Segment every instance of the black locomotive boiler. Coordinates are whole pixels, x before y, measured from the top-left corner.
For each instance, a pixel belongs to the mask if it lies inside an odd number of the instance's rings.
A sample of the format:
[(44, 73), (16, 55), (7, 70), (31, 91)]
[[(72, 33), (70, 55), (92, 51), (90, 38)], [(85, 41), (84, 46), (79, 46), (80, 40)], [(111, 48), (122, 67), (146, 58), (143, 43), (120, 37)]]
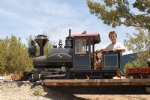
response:
[[(47, 36), (43, 35), (39, 35), (35, 38), (36, 39), (31, 41), (31, 44), (29, 48), (29, 56), (32, 57), (33, 61), (33, 65), (35, 69), (30, 76), (30, 80), (34, 81), (48, 79), (111, 79), (111, 78), (120, 74), (119, 70), (120, 68), (120, 58), (121, 54), (120, 51), (116, 52), (111, 52), (113, 51), (108, 52), (104, 52), (102, 57), (103, 65), (102, 69), (98, 69), (96, 70), (94, 69), (95, 65), (96, 58), (95, 51), (95, 44), (96, 44), (100, 43), (101, 39), (99, 34), (86, 34), (86, 32), (79, 34), (71, 34), (71, 30), (69, 30), (69, 36), (67, 37), (66, 38), (64, 47), (62, 47), (62, 43), (63, 42), (59, 41), (59, 47), (53, 45), (53, 49), (49, 50), (49, 51), (48, 55), (44, 55), (44, 54), (43, 50), (44, 46), (48, 40)], [(37, 48), (36, 50), (35, 42), (39, 45), (40, 49), (40, 56), (35, 56), (36, 54)]]

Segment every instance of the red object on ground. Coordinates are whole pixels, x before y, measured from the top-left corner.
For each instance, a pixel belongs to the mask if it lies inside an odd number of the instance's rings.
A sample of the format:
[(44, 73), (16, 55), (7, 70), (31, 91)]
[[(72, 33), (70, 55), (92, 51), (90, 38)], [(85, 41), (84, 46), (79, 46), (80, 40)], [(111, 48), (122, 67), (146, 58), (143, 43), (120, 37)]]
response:
[(150, 68), (129, 68), (128, 70), (127, 68), (126, 75), (129, 76), (133, 76), (133, 78), (150, 78)]

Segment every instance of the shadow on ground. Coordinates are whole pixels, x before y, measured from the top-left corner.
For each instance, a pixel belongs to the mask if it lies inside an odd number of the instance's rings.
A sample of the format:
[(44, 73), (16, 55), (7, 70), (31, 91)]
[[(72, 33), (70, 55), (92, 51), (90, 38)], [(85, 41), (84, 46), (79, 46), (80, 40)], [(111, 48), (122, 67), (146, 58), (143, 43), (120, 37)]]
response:
[(74, 96), (71, 92), (65, 89), (62, 90), (61, 88), (56, 88), (58, 89), (54, 88), (56, 89), (48, 87), (47, 90), (47, 94), (43, 97), (49, 98), (53, 100), (90, 100), (88, 99), (87, 99), (79, 97)]
[(83, 94), (96, 95), (94, 94), (103, 95), (119, 95), (117, 94), (124, 95), (149, 95), (150, 93), (150, 86), (112, 86), (90, 87), (48, 87), (44, 86), (44, 91), (48, 92), (47, 93), (45, 96), (45, 97), (50, 98), (56, 100), (89, 100), (87, 99), (82, 98), (78, 97), (72, 94)]

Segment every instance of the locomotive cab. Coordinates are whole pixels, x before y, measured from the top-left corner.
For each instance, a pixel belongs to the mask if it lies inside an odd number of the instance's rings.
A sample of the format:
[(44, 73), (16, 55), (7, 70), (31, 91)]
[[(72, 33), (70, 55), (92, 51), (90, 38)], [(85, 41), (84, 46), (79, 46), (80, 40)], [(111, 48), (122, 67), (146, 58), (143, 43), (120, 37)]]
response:
[(94, 63), (93, 63), (95, 60), (94, 54), (95, 48), (95, 44), (97, 44), (101, 41), (100, 39), (100, 35), (98, 34), (86, 34), (86, 32), (85, 32), (81, 34), (74, 34), (70, 35), (73, 37), (73, 49), (74, 47), (73, 56), (73, 70), (89, 70), (94, 69)]

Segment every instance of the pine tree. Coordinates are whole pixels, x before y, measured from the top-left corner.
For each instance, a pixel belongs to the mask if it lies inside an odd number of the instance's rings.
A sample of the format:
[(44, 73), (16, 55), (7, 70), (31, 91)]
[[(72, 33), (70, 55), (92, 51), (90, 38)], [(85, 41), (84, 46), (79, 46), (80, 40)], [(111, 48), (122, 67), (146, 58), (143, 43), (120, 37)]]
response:
[(32, 61), (29, 57), (28, 54), (28, 50), (27, 46), (26, 46), (21, 42), (21, 38), (17, 38), (17, 37), (13, 35), (9, 38), (9, 37), (4, 38), (6, 39), (0, 39), (0, 74), (5, 74), (16, 73), (21, 70), (32, 70), (33, 68)]
[[(105, 23), (105, 24), (110, 25), (113, 27), (119, 26), (123, 24), (123, 25), (128, 26), (138, 27), (146, 29), (150, 32), (150, 1), (148, 0), (137, 0), (132, 4), (127, 0), (104, 0), (104, 2), (95, 2), (91, 0), (87, 0), (87, 3), (90, 10), (91, 14), (94, 14)], [(135, 9), (137, 10), (132, 10)]]

